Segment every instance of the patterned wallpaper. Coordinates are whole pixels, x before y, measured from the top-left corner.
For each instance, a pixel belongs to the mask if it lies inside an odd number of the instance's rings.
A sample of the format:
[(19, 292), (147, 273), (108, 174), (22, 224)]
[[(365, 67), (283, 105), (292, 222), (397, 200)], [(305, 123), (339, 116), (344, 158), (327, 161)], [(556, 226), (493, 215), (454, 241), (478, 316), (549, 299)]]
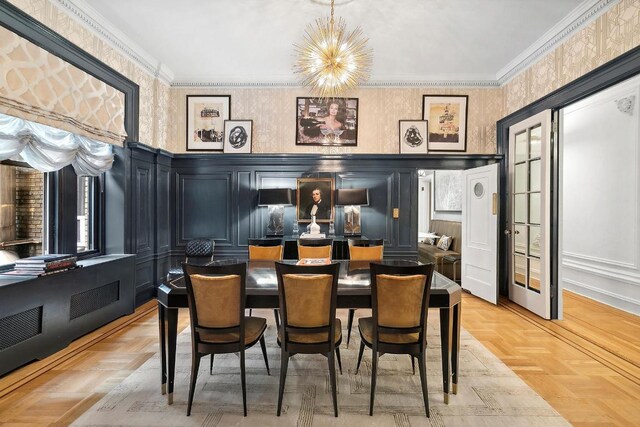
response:
[(565, 42), (515, 77), (501, 88), (363, 88), (348, 95), (359, 98), (358, 146), (350, 148), (300, 147), (295, 145), (295, 97), (310, 95), (302, 88), (262, 88), (196, 89), (170, 88), (138, 67), (101, 39), (53, 5), (50, 0), (9, 0), (9, 1), (140, 85), (140, 142), (174, 152), (185, 152), (186, 94), (231, 94), (231, 117), (235, 119), (254, 119), (253, 153), (295, 153), (306, 152), (329, 153), (398, 153), (398, 119), (421, 119), (422, 94), (469, 94), (469, 107), (467, 153), (496, 153), (496, 121), (523, 107), (591, 70), (640, 44), (640, 0), (622, 0)]
[(551, 52), (503, 86), (505, 93), (505, 116), (527, 105), (570, 82), (640, 44), (640, 0), (622, 0)]
[(253, 119), (254, 130), (252, 153), (320, 153), (331, 154), (354, 153), (378, 153), (395, 154), (399, 152), (398, 120), (422, 119), (422, 100), (424, 94), (467, 94), (469, 98), (467, 153), (495, 153), (496, 137), (496, 121), (502, 117), (502, 89), (491, 89), (463, 88), (450, 89), (426, 88), (363, 88), (352, 92), (347, 96), (359, 98), (358, 143), (357, 147), (295, 146), (296, 122), (296, 97), (310, 96), (307, 90), (302, 88), (189, 89), (185, 88), (172, 88), (168, 115), (176, 119), (169, 123), (170, 144), (167, 149), (173, 152), (186, 152), (186, 95), (207, 94), (231, 94), (231, 119)]

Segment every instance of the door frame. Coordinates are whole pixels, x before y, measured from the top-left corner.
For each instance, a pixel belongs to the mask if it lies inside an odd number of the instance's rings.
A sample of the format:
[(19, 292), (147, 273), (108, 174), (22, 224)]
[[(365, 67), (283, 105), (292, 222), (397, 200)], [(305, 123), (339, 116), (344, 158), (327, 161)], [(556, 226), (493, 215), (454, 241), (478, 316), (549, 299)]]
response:
[[(509, 127), (519, 122), (546, 109), (552, 109), (553, 120), (557, 123), (557, 110), (636, 75), (640, 73), (640, 46), (636, 47), (530, 104), (508, 115), (497, 122), (497, 153), (507, 160), (509, 153)], [(559, 204), (558, 196), (559, 190), (559, 144), (556, 131), (552, 141), (551, 156), (551, 222), (550, 226), (551, 240), (549, 252), (556, 255), (550, 258), (551, 270), (551, 319), (557, 319), (559, 315), (559, 293), (558, 280), (559, 216), (558, 212)], [(508, 295), (509, 260), (508, 253), (509, 248), (507, 237), (501, 232), (498, 244), (499, 264), (499, 287), (501, 295)], [(500, 171), (500, 188), (505, 189), (500, 195), (500, 205), (505, 207), (507, 202), (508, 162), (502, 161)], [(499, 230), (505, 230), (507, 225), (507, 214), (506, 209), (500, 209)]]

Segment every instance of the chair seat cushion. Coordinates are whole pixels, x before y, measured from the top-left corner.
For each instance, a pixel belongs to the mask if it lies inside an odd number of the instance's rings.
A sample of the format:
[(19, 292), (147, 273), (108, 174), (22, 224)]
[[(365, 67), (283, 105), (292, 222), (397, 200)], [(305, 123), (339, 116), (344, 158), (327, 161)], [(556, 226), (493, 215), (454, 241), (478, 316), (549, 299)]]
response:
[[(257, 341), (266, 329), (266, 319), (258, 317), (245, 317), (245, 344), (249, 344)], [(239, 339), (238, 333), (227, 333), (223, 334), (207, 333), (200, 333), (200, 339), (205, 342), (210, 343), (219, 344), (235, 342)]]
[[(305, 344), (312, 344), (326, 342), (328, 336), (324, 333), (302, 334), (289, 333), (290, 342)], [(335, 326), (334, 341), (336, 344), (341, 341), (342, 335), (342, 328), (340, 319), (336, 318), (335, 321)], [(277, 335), (278, 342), (282, 342), (280, 329), (278, 329), (278, 337)]]
[[(416, 331), (416, 333), (399, 334), (381, 333), (379, 337), (380, 342), (395, 344), (403, 344), (418, 343), (419, 335)], [(373, 341), (374, 324), (373, 317), (367, 317), (365, 318), (360, 318), (358, 321), (359, 330), (362, 338), (369, 346)]]

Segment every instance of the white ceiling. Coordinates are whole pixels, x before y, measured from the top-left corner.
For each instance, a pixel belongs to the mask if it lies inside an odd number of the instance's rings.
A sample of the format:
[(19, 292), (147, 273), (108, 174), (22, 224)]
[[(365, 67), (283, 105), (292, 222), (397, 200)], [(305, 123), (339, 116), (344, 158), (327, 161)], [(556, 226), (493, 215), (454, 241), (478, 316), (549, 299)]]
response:
[[(422, 82), (467, 82), (471, 84), (498, 84), (529, 60), (600, 13), (615, 0), (337, 0), (334, 14), (345, 18), (348, 30), (360, 25), (374, 53), (371, 81), (389, 84), (416, 84)], [(321, 16), (330, 14), (326, 0), (57, 0), (60, 6), (143, 64), (174, 85), (198, 83), (223, 84), (292, 84), (297, 80), (291, 69), (294, 62), (293, 43), (301, 40), (306, 25)]]

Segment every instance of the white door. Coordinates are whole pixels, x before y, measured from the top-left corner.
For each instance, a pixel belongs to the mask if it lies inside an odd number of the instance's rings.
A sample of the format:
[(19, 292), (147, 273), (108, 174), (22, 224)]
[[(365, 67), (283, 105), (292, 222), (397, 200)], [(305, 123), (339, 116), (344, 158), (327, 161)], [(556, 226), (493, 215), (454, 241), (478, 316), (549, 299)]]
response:
[(509, 142), (509, 172), (508, 185), (509, 215), (506, 232), (510, 235), (509, 248), (509, 298), (518, 304), (546, 319), (550, 319), (551, 298), (550, 291), (550, 259), (549, 255), (550, 235), (550, 207), (551, 110), (546, 110), (510, 127)]
[(498, 217), (498, 200), (499, 164), (494, 164), (463, 171), (462, 233), (461, 285), (472, 294), (497, 305), (498, 294), (497, 265)]

